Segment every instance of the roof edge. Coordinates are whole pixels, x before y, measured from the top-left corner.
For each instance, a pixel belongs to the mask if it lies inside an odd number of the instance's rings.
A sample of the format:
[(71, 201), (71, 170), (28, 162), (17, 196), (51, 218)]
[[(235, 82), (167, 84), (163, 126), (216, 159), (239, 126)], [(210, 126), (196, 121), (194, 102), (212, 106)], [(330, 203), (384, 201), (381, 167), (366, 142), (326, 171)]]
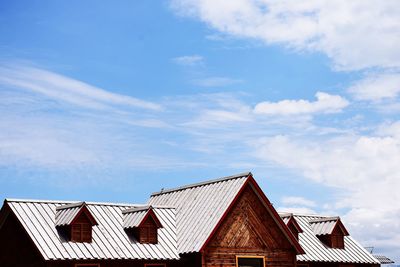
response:
[(245, 173), (241, 173), (229, 176), (213, 179), (207, 181), (196, 183), (186, 185), (174, 188), (163, 190), (157, 192), (153, 192), (150, 197), (172, 192), (179, 191), (187, 189), (201, 186), (220, 182), (235, 179), (252, 176), (252, 172), (243, 172)]
[(78, 203), (64, 204), (66, 205), (57, 206), (56, 209), (57, 210), (69, 209), (72, 208), (85, 206), (87, 204), (84, 202), (76, 202)]
[[(58, 204), (62, 205), (73, 204), (83, 202), (81, 201), (61, 200), (49, 200), (29, 199), (7, 198), (3, 201), (8, 202), (17, 202), (38, 203)], [(124, 203), (103, 202), (97, 202), (83, 201), (88, 205), (92, 205), (111, 206), (117, 206), (128, 207), (126, 206), (133, 207), (137, 207), (142, 206), (147, 204)]]

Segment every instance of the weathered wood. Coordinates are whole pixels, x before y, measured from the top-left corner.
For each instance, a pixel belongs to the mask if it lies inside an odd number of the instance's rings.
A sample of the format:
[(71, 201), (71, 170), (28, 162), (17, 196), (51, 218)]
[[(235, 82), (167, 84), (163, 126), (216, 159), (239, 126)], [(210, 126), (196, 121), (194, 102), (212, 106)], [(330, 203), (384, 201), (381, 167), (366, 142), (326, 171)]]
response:
[(281, 230), (251, 187), (248, 185), (239, 197), (223, 223), (222, 223), (207, 247), (204, 252), (204, 267), (236, 267), (236, 256), (240, 255), (245, 256), (261, 256), (265, 257), (266, 266), (296, 266), (295, 260), (296, 254), (292, 246), (285, 237)]

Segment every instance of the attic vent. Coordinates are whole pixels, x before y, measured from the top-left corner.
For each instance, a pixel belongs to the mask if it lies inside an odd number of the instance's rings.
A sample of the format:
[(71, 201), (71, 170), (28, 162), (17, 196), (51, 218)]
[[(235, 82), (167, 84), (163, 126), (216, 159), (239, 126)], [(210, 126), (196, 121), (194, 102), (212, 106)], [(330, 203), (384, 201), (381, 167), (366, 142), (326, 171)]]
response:
[(124, 217), (123, 220), (123, 226), (126, 232), (133, 235), (137, 241), (141, 243), (145, 243), (154, 244), (158, 243), (158, 228), (163, 228), (155, 213), (152, 206), (144, 206), (125, 210), (123, 212)]
[(310, 221), (313, 231), (318, 238), (326, 245), (331, 248), (337, 248), (344, 249), (344, 236), (348, 236), (349, 234), (344, 226), (341, 221), (339, 217), (326, 217), (328, 218), (323, 218), (312, 220)]
[(59, 206), (56, 209), (56, 217), (55, 224), (62, 232), (66, 234), (68, 241), (77, 242), (92, 242), (92, 227), (97, 224), (95, 219), (88, 209), (85, 201), (76, 203)]

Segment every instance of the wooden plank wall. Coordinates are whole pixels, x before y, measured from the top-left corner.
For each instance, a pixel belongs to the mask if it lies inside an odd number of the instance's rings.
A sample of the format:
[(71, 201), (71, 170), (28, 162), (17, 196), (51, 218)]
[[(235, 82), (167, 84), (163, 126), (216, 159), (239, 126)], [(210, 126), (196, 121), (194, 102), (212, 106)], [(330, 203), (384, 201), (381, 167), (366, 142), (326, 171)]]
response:
[(221, 225), (205, 250), (203, 267), (236, 267), (236, 255), (245, 255), (264, 256), (266, 259), (266, 266), (270, 267), (289, 267), (296, 266), (296, 254), (293, 248), (280, 229), (268, 212), (251, 187), (247, 185), (230, 212)]
[(0, 267), (14, 267), (18, 266), (31, 267), (44, 267), (45, 265), (40, 254), (24, 230), (15, 216), (11, 211), (0, 230)]

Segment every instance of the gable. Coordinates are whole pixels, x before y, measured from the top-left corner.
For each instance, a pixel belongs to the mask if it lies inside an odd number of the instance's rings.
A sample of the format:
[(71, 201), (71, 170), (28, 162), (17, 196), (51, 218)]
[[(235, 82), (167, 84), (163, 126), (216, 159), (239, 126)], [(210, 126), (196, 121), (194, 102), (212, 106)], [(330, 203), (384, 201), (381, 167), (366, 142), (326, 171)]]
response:
[(150, 205), (166, 205), (176, 207), (177, 213), (178, 249), (179, 253), (185, 253), (200, 252), (206, 247), (225, 218), (247, 185), (250, 185), (257, 198), (264, 206), (267, 213), (272, 217), (275, 224), (281, 230), (280, 234), (289, 241), (297, 253), (304, 253), (298, 242), (280, 218), (278, 214), (253, 178), (251, 172), (219, 179), (169, 190), (153, 193), (148, 203)]
[(263, 250), (286, 249), (292, 248), (292, 246), (288, 240), (283, 235), (281, 230), (249, 184), (248, 184), (239, 197), (236, 202), (223, 221), (211, 239), (207, 247), (208, 248), (216, 247), (233, 248), (247, 248)]
[(175, 207), (177, 212), (176, 217), (177, 228), (178, 250), (179, 253), (184, 253), (199, 252), (224, 214), (228, 209), (243, 186), (247, 181), (250, 173), (245, 173), (234, 176), (226, 177), (209, 182), (196, 184), (156, 193), (153, 193), (148, 203), (150, 205), (163, 205)]

